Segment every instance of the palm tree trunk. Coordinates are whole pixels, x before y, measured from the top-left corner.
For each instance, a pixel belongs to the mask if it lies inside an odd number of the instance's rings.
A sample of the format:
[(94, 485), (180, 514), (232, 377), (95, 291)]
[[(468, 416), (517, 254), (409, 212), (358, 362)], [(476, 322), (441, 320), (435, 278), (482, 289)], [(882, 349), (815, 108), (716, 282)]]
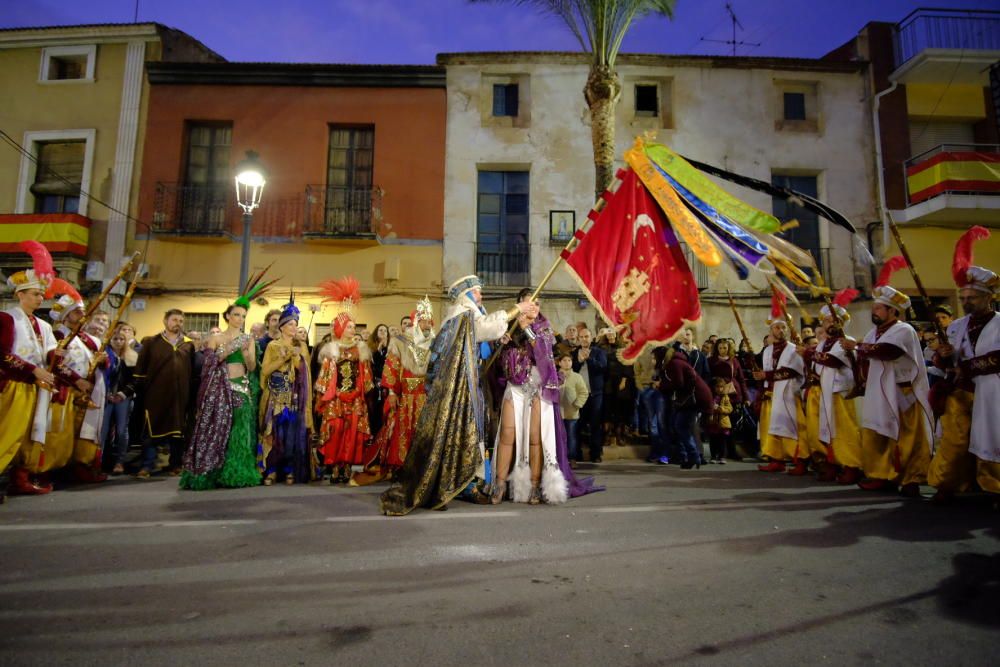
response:
[(591, 68), (584, 91), (586, 101), (590, 110), (594, 164), (595, 164), (595, 199), (600, 197), (601, 193), (611, 185), (614, 172), (615, 142), (615, 109), (620, 98), (621, 86), (614, 68), (596, 65)]

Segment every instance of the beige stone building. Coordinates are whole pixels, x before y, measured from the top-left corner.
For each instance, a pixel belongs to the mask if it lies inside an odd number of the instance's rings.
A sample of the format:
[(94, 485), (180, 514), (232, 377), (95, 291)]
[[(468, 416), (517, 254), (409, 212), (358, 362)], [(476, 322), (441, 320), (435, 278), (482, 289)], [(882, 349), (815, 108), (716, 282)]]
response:
[[(446, 67), (448, 100), (443, 284), (474, 271), (486, 279), (488, 295), (509, 298), (520, 287), (539, 283), (565, 243), (553, 241), (563, 224), (582, 226), (593, 203), (594, 172), (588, 111), (582, 93), (589, 68), (585, 54), (551, 53), (458, 53), (439, 55), (438, 62)], [(617, 112), (617, 155), (621, 155), (638, 135), (654, 131), (656, 140), (693, 159), (818, 196), (861, 227), (876, 219), (872, 132), (864, 63), (800, 59), (623, 55), (616, 65), (624, 87)], [(867, 271), (856, 269), (851, 235), (800, 210), (789, 210), (768, 195), (724, 183), (727, 190), (761, 209), (802, 222), (790, 238), (815, 254), (829, 283), (839, 287), (865, 283)], [(714, 333), (738, 336), (725, 293), (730, 287), (747, 311), (748, 334), (760, 342), (769, 299), (759, 290), (764, 281), (741, 282), (727, 269), (710, 271), (696, 265), (704, 313), (698, 336)], [(595, 314), (562, 268), (544, 290), (544, 309), (559, 327), (577, 320), (594, 322)], [(812, 301), (806, 309), (814, 314), (820, 305)]]

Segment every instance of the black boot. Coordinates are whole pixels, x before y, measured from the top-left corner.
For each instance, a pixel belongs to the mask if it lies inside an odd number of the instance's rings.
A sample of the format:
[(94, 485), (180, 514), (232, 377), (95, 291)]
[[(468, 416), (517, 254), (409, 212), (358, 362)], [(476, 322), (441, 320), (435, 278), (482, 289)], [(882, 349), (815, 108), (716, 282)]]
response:
[(9, 475), (7, 469), (0, 474), (0, 505), (4, 504), (6, 500), (7, 491), (9, 482)]

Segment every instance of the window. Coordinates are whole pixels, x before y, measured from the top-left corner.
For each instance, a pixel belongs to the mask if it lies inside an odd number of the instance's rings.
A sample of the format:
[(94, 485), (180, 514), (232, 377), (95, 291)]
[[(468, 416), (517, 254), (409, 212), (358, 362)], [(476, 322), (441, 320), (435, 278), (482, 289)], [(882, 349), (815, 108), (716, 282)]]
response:
[(806, 132), (811, 133), (820, 132), (822, 127), (820, 109), (820, 85), (816, 82), (788, 80), (775, 80), (774, 114), (775, 118), (775, 130), (789, 132)]
[(488, 285), (526, 285), (529, 281), (529, 171), (480, 171), (478, 175), (477, 226), (477, 263), (476, 272)]
[(519, 105), (519, 89), (518, 84), (514, 83), (508, 84), (493, 84), (493, 116), (497, 117), (504, 116), (508, 116), (517, 117)]
[[(828, 251), (821, 247), (820, 229), (817, 214), (777, 197), (772, 197), (772, 209), (774, 216), (783, 222), (795, 220), (799, 223), (797, 227), (787, 229), (778, 235), (804, 250), (811, 253), (818, 265), (825, 280), (829, 283), (830, 259)], [(772, 185), (787, 188), (812, 197), (818, 197), (817, 176), (797, 176), (772, 174)]]
[(635, 116), (655, 117), (659, 114), (658, 88), (656, 85), (638, 84), (635, 87)]
[(200, 313), (184, 312), (184, 329), (185, 333), (198, 332), (205, 334), (213, 327), (220, 326), (220, 313)]
[(800, 92), (783, 92), (784, 110), (783, 118), (786, 120), (806, 120), (806, 109), (805, 94)]
[(188, 138), (183, 183), (177, 192), (177, 227), (179, 231), (191, 233), (217, 234), (226, 231), (226, 219), (231, 197), (231, 185), (230, 149), (232, 134), (232, 125), (228, 123), (189, 123), (187, 128)]
[(24, 133), (23, 145), (29, 154), (22, 156), (18, 177), (15, 211), (20, 214), (43, 213), (77, 213), (84, 216), (88, 215), (89, 195), (96, 130), (92, 129), (31, 131)]
[(350, 234), (368, 234), (372, 232), (372, 202), (374, 151), (374, 126), (346, 126), (332, 125), (330, 131), (325, 213), (325, 231), (329, 233)]
[(96, 45), (52, 47), (43, 49), (39, 77), (39, 82), (90, 82), (94, 80), (96, 53)]
[(34, 213), (77, 213), (79, 209), (86, 145), (85, 141), (75, 141), (61, 141), (41, 142), (37, 144), (37, 166), (34, 181), (29, 190), (34, 197)]

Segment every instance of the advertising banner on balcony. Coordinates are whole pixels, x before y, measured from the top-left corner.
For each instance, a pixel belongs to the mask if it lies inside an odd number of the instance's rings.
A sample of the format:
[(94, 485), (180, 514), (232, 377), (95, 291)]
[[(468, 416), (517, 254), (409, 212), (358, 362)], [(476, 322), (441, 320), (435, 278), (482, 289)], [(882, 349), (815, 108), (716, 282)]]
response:
[(89, 230), (91, 222), (88, 218), (78, 214), (65, 213), (63, 214), (0, 214), (0, 253), (22, 253), (18, 245), (21, 241), (28, 240), (40, 241), (51, 253), (67, 253), (86, 258), (89, 239)]
[(924, 161), (911, 166), (907, 169), (907, 185), (911, 204), (919, 203), (945, 192), (983, 193), (1000, 194), (1000, 153), (990, 153), (966, 151), (944, 151), (936, 154)]
[(629, 169), (619, 173), (622, 185), (613, 193), (606, 193), (607, 204), (600, 213), (590, 213), (594, 223), (587, 232), (577, 231), (578, 245), (571, 251), (564, 251), (563, 257), (573, 276), (606, 321), (615, 328), (625, 345), (617, 353), (624, 363), (633, 363), (647, 345), (661, 344), (674, 338), (686, 324), (696, 322), (700, 317), (700, 306), (696, 282), (675, 234), (660, 206), (633, 171)]

